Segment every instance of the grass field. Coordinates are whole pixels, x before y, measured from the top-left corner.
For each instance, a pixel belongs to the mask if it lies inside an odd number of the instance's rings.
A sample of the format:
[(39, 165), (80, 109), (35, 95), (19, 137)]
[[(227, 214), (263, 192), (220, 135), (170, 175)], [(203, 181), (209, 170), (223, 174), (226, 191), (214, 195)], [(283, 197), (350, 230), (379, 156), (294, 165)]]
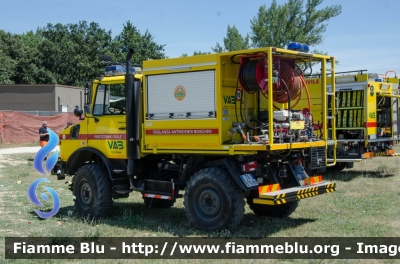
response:
[[(400, 237), (400, 209), (398, 202), (400, 196), (399, 157), (379, 157), (356, 164), (353, 169), (348, 169), (338, 173), (327, 173), (325, 179), (335, 181), (337, 185), (336, 192), (302, 200), (298, 208), (288, 219), (278, 219), (255, 216), (247, 206), (244, 217), (240, 225), (235, 231), (209, 232), (202, 232), (190, 226), (183, 209), (183, 199), (179, 199), (171, 209), (163, 210), (153, 210), (145, 208), (140, 193), (132, 193), (130, 197), (114, 201), (113, 217), (93, 221), (79, 216), (75, 211), (72, 193), (67, 188), (66, 180), (57, 181), (55, 176), (46, 175), (52, 182), (45, 185), (56, 190), (61, 200), (61, 208), (56, 216), (45, 220), (39, 219), (33, 209), (45, 210), (45, 208), (36, 208), (27, 197), (27, 190), (32, 181), (42, 177), (33, 167), (34, 154), (20, 154), (16, 155), (0, 155), (0, 232), (2, 239), (0, 246), (0, 262), (11, 263), (57, 263), (57, 261), (48, 261), (4, 260), (4, 237), (20, 236), (25, 237), (88, 237), (92, 238), (105, 237), (227, 237), (365, 237)], [(162, 263), (188, 262), (205, 263), (214, 263), (210, 260), (169, 260)], [(68, 263), (108, 263), (109, 261), (72, 261)], [(160, 263), (156, 260), (137, 261), (129, 261), (129, 263)], [(266, 263), (260, 260), (248, 260), (247, 263)], [(127, 263), (127, 260), (113, 260), (113, 263)], [(232, 261), (219, 260), (218, 263), (232, 263)], [(302, 263), (310, 263), (310, 260), (303, 260)], [(355, 264), (363, 261), (348, 261)], [(383, 264), (393, 261), (378, 261)], [(232, 260), (236, 263), (241, 263), (241, 260)], [(368, 263), (377, 263), (370, 259)], [(68, 215), (68, 211), (72, 211), (72, 215)], [(337, 262), (331, 260), (322, 262)], [(50, 210), (52, 204), (47, 205)], [(315, 260), (319, 264), (322, 260)], [(287, 262), (300, 262), (295, 260)]]

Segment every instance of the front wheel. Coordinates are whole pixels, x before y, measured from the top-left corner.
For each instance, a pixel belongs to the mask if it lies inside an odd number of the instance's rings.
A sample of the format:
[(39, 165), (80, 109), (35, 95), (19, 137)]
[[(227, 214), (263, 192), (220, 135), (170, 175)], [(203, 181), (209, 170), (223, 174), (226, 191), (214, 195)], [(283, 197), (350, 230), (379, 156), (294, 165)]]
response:
[(226, 229), (230, 230), (236, 228), (243, 217), (244, 211), (244, 193), (228, 173), (224, 170), (216, 168), (208, 168), (199, 171), (191, 177), (185, 189), (184, 201), (185, 211), (189, 220), (196, 228), (207, 231), (213, 231)]
[(74, 183), (74, 193), (76, 197), (75, 202), (75, 207), (80, 214), (84, 216), (89, 216), (94, 218), (107, 216), (111, 213), (113, 204), (112, 197), (112, 191), (111, 182), (107, 173), (101, 165), (97, 164), (89, 164), (80, 168), (75, 176)]

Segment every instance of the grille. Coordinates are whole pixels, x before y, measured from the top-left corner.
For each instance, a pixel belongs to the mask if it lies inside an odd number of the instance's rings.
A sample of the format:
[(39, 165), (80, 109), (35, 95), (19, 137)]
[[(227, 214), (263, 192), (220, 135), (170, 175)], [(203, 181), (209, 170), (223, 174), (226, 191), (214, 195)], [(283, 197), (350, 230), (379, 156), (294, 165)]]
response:
[(321, 170), (321, 169), (325, 170), (326, 166), (326, 158), (325, 147), (320, 147), (316, 148), (310, 148), (310, 156), (309, 154), (310, 160), (310, 169), (314, 170), (316, 169)]

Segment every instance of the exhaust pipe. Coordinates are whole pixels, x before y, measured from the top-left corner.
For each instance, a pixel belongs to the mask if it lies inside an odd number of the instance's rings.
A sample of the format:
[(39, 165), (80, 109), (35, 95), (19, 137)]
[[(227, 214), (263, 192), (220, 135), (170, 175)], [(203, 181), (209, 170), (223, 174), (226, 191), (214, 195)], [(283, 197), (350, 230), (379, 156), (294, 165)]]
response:
[(127, 164), (127, 175), (130, 181), (130, 185), (134, 188), (135, 181), (134, 177), (135, 171), (134, 173), (135, 165), (134, 160), (140, 158), (139, 149), (139, 138), (140, 96), (140, 80), (136, 79), (134, 81), (132, 70), (132, 61), (133, 50), (129, 49), (126, 60), (125, 92), (126, 96), (126, 134), (127, 156), (128, 161)]

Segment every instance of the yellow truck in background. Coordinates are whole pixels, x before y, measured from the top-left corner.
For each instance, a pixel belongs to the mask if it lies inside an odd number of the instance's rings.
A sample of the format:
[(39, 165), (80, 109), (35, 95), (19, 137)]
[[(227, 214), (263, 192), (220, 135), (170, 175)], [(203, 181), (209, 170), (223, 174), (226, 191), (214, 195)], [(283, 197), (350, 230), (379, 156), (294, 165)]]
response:
[[(354, 163), (369, 158), (394, 154), (393, 145), (399, 138), (398, 94), (399, 79), (394, 71), (388, 71), (385, 75), (381, 76), (377, 74), (366, 73), (366, 69), (361, 71), (337, 73), (335, 80), (335, 93), (336, 109), (333, 114), (336, 118), (336, 129), (337, 146), (336, 150), (330, 147), (328, 153), (328, 162), (333, 159), (335, 153), (336, 155), (336, 164), (335, 169), (340, 170), (353, 167)], [(311, 111), (307, 108), (308, 103), (306, 99), (302, 98), (299, 104), (303, 109), (304, 112), (311, 112), (314, 126), (316, 129), (324, 126), (322, 119), (322, 101), (315, 96), (319, 92), (321, 79), (317, 77), (315, 78), (306, 78), (305, 81), (311, 95), (312, 107)], [(329, 137), (332, 137), (332, 122), (327, 122)], [(331, 100), (328, 105), (328, 110), (332, 116)], [(331, 82), (328, 78), (328, 90), (331, 89)], [(323, 133), (321, 129), (319, 136)]]
[(299, 66), (306, 60), (321, 66), (322, 72), (318, 87), (320, 92), (316, 95), (322, 105), (321, 122), (325, 123), (329, 120), (327, 103), (334, 94), (327, 91), (328, 82), (335, 83), (335, 75), (327, 76), (328, 69), (334, 71), (334, 57), (307, 53), (303, 44), (295, 44), (288, 49), (270, 47), (189, 57), (144, 61), (142, 68), (132, 67), (131, 58), (133, 51), (129, 51), (126, 65), (108, 65), (104, 74), (86, 87), (87, 100), (84, 110), (76, 108), (75, 113), (82, 121), (60, 133), (60, 157), (57, 166), (58, 178), (72, 177), (70, 188), (75, 196), (75, 205), (78, 212), (85, 216), (100, 217), (111, 215), (113, 199), (128, 197), (131, 191), (141, 192), (145, 205), (155, 208), (170, 208), (178, 198), (183, 198), (186, 215), (195, 228), (209, 231), (235, 228), (242, 219), (246, 202), (256, 215), (282, 217), (287, 216), (297, 208), (299, 200), (335, 191), (335, 183), (322, 181), (320, 174), (329, 166), (333, 166), (336, 161), (326, 164), (327, 145), (335, 146), (335, 138), (328, 138), (328, 128), (322, 128), (323, 133), (319, 138), (306, 125), (306, 121), (300, 110), (291, 106), (291, 101), (299, 96), (304, 88), (303, 73)]

